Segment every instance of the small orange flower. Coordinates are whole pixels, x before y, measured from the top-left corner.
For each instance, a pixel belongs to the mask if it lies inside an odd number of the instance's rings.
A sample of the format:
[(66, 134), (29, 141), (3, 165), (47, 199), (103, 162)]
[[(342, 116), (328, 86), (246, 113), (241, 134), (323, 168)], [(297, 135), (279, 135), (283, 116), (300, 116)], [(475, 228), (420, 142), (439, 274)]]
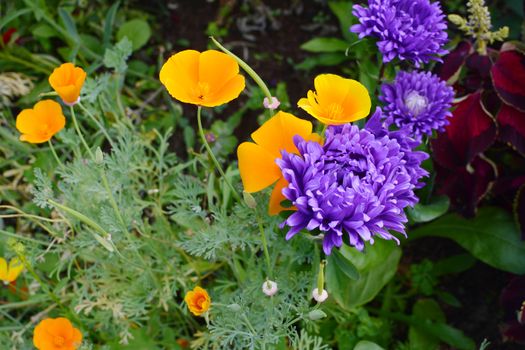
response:
[(65, 119), (60, 104), (52, 100), (42, 100), (34, 105), (33, 109), (23, 109), (18, 115), (16, 121), (16, 127), (21, 133), (20, 140), (29, 142), (30, 143), (42, 143), (52, 139), (50, 138), (65, 127)]
[(23, 271), (24, 267), (22, 263), (18, 257), (16, 257), (10, 260), (9, 265), (4, 258), (0, 258), (0, 279), (6, 285), (16, 280), (21, 273)]
[(49, 77), (49, 82), (51, 86), (65, 103), (69, 105), (77, 103), (86, 77), (86, 73), (81, 67), (76, 67), (71, 63), (65, 63), (54, 69), (54, 70)]
[(337, 75), (331, 74), (321, 74), (316, 77), (314, 81), (315, 91), (308, 91), (307, 98), (301, 98), (298, 103), (298, 106), (323, 123), (329, 125), (339, 125), (365, 118), (369, 114), (371, 107), (371, 100), (367, 90), (360, 82), (350, 79), (346, 79)]
[(35, 328), (34, 332), (33, 341), (34, 346), (39, 350), (74, 350), (78, 348), (82, 341), (82, 335), (80, 331), (72, 325), (68, 319), (60, 317), (55, 319), (50, 318), (42, 320)]
[(192, 291), (188, 291), (184, 299), (189, 309), (195, 316), (199, 316), (203, 314), (208, 311), (211, 305), (211, 299), (206, 290), (198, 286), (196, 286)]
[(201, 53), (194, 50), (185, 50), (171, 56), (162, 67), (159, 75), (161, 83), (165, 86), (172, 97), (182, 102), (208, 107), (213, 107), (221, 105), (230, 101), (238, 97), (245, 87), (245, 80), (243, 76), (239, 74), (239, 65), (233, 58), (224, 53), (214, 50), (209, 50)]
[(299, 153), (293, 141), (293, 136), (298, 135), (308, 140), (320, 141), (320, 137), (316, 134), (312, 134), (312, 123), (308, 121), (298, 118), (291, 114), (280, 111), (250, 135), (256, 143), (248, 142), (241, 143), (237, 150), (239, 169), (245, 191), (250, 193), (257, 192), (276, 183), (270, 198), (269, 209), (270, 215), (275, 215), (285, 208), (279, 204), (286, 198), (281, 194), (282, 189), (288, 185), (275, 161), (276, 159), (281, 158), (281, 151), (285, 150), (288, 152)]

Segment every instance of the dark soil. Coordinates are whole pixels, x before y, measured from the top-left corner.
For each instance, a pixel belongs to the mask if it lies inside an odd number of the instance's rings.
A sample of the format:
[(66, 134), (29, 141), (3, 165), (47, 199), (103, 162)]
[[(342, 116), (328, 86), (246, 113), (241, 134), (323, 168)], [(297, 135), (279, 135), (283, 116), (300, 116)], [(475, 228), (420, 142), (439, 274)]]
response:
[[(313, 86), (313, 79), (317, 73), (340, 72), (337, 67), (331, 67), (321, 71), (307, 72), (295, 70), (294, 65), (308, 57), (308, 53), (300, 49), (301, 44), (321, 34), (304, 29), (314, 22), (314, 18), (321, 14), (329, 19), (324, 23), (334, 24), (335, 32), (324, 36), (340, 36), (337, 19), (332, 14), (325, 1), (304, 1), (304, 6), (298, 1), (290, 1), (268, 0), (263, 3), (270, 9), (277, 10), (282, 14), (273, 17), (281, 27), (272, 29), (271, 20), (267, 18), (265, 31), (251, 32), (254, 40), (247, 39), (239, 29), (238, 23), (256, 10), (254, 4), (263, 2), (226, 0), (210, 2), (209, 1), (171, 1), (176, 6), (168, 6), (165, 1), (138, 2), (133, 5), (160, 17), (162, 39), (171, 42), (175, 51), (188, 48), (179, 44), (181, 39), (186, 39), (195, 50), (205, 50), (210, 44), (206, 31), (209, 22), (215, 21), (228, 30), (228, 34), (220, 39), (223, 43), (248, 62), (272, 88), (280, 81), (285, 81), (292, 106)], [(493, 344), (488, 349), (509, 350), (525, 349), (523, 346), (503, 343), (499, 330), (502, 314), (499, 304), (499, 294), (511, 278), (509, 274), (492, 268), (478, 261), (475, 266), (463, 273), (444, 277), (438, 287), (454, 295), (463, 305), (458, 308), (443, 306), (449, 324), (462, 330), (479, 344), (486, 338)], [(462, 252), (461, 248), (451, 241), (435, 238), (426, 238), (407, 243), (404, 247), (403, 263), (418, 262), (424, 259), (435, 260)], [(243, 118), (243, 122), (235, 132), (240, 140), (247, 139), (257, 126), (256, 118), (260, 112), (248, 112)], [(242, 97), (229, 105), (224, 115), (236, 110), (238, 106), (246, 101), (246, 97)], [(221, 5), (232, 5), (232, 12), (225, 16), (221, 15)], [(194, 109), (189, 108), (184, 112), (188, 115), (195, 113)], [(308, 117), (304, 113), (297, 111), (297, 116)], [(248, 10), (242, 6), (252, 6)], [(179, 137), (174, 142), (181, 142)]]

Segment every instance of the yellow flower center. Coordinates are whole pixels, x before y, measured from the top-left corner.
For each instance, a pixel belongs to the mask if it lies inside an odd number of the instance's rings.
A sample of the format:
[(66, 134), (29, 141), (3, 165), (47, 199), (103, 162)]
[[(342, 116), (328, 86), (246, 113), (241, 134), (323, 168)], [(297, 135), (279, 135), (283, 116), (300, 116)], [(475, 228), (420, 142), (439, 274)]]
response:
[(344, 111), (343, 107), (338, 103), (332, 103), (328, 105), (326, 109), (326, 118), (331, 119), (339, 119), (342, 115)]
[(65, 340), (64, 337), (60, 336), (55, 336), (53, 339), (53, 344), (56, 346), (60, 347), (64, 345), (65, 344)]
[(210, 90), (210, 88), (209, 83), (205, 82), (198, 82), (197, 91), (197, 95), (200, 100), (204, 100), (205, 97), (209, 94)]

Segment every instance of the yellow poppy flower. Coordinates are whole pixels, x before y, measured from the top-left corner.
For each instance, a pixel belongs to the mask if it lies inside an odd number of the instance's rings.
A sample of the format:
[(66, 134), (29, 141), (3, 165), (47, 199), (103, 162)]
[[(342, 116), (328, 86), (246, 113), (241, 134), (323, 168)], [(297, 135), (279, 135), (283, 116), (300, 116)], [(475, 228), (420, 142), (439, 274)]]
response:
[(23, 264), (18, 257), (16, 257), (10, 260), (9, 265), (4, 258), (0, 258), (0, 279), (4, 284), (8, 284), (16, 280), (23, 270), (24, 268)]
[(68, 319), (61, 317), (55, 319), (51, 318), (42, 320), (35, 328), (34, 332), (33, 341), (34, 346), (39, 350), (75, 350), (81, 345), (82, 339), (82, 334), (78, 329), (74, 327)]
[(209, 50), (201, 53), (194, 50), (185, 50), (171, 56), (162, 67), (159, 75), (161, 83), (165, 86), (172, 97), (182, 102), (208, 107), (215, 107), (226, 103), (238, 97), (245, 87), (245, 80), (243, 76), (239, 74), (239, 65), (233, 58), (224, 53), (214, 50)]
[(51, 86), (65, 103), (69, 105), (77, 103), (79, 99), (80, 93), (86, 78), (86, 73), (81, 67), (76, 67), (71, 63), (65, 63), (54, 69), (54, 70), (49, 77), (49, 82)]
[(60, 104), (52, 100), (43, 100), (37, 103), (36, 103), (33, 109), (23, 109), (18, 115), (16, 121), (16, 127), (21, 133), (20, 140), (29, 142), (30, 143), (42, 143), (52, 139), (50, 138), (65, 127), (65, 119)]
[(259, 191), (275, 183), (270, 199), (269, 208), (270, 215), (274, 215), (285, 209), (280, 205), (281, 201), (285, 199), (281, 192), (283, 188), (288, 185), (275, 161), (276, 159), (281, 158), (281, 151), (285, 150), (288, 152), (299, 153), (293, 141), (294, 135), (299, 135), (305, 139), (319, 141), (320, 137), (316, 134), (312, 134), (312, 123), (296, 117), (291, 114), (280, 111), (250, 135), (255, 142), (245, 142), (239, 145), (237, 151), (239, 167), (241, 177), (245, 191), (251, 193)]
[(371, 107), (371, 100), (367, 90), (360, 82), (350, 79), (346, 79), (337, 75), (331, 74), (321, 74), (316, 77), (314, 81), (315, 91), (308, 91), (307, 98), (301, 98), (298, 103), (298, 106), (323, 123), (329, 125), (339, 125), (365, 118), (369, 114)]
[(206, 290), (198, 286), (191, 291), (188, 291), (184, 299), (189, 309), (195, 316), (199, 316), (203, 314), (208, 311), (211, 305), (211, 299)]

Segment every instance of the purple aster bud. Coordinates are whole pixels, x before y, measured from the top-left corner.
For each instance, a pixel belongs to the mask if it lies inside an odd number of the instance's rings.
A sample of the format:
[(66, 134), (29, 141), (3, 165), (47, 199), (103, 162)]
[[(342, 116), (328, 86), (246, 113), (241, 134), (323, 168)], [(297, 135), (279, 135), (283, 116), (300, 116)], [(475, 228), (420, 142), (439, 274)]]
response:
[(214, 133), (213, 132), (209, 132), (205, 134), (206, 141), (209, 143), (212, 143), (216, 141), (216, 137)]
[(389, 233), (389, 229), (405, 235), (406, 215), (403, 211), (405, 207), (414, 205), (418, 200), (414, 192), (421, 176), (427, 173), (420, 168), (421, 159), (425, 159), (425, 155), (411, 155), (412, 149), (407, 140), (404, 146), (382, 126), (379, 118), (380, 112), (370, 125), (372, 131), (348, 124), (336, 127), (332, 126), (327, 129), (325, 142), (323, 146), (315, 142), (308, 142), (298, 136), (293, 137), (300, 154), (282, 152), (282, 158), (276, 161), (289, 185), (283, 189), (283, 194), (298, 209), (281, 225), (290, 227), (285, 239), (290, 239), (302, 229), (323, 234), (323, 251), (329, 255), (333, 247), (341, 247), (343, 242), (361, 251), (366, 241), (373, 243), (376, 237), (398, 241), (396, 237)]
[(445, 17), (438, 2), (431, 3), (427, 0), (368, 0), (368, 7), (354, 4), (353, 13), (359, 19), (360, 23), (351, 27), (351, 31), (359, 34), (359, 39), (369, 35), (378, 39), (377, 45), (383, 56), (383, 62), (389, 62), (395, 58), (412, 61), (417, 67), (432, 60), (441, 61), (438, 56), (449, 52), (442, 47), (448, 40)]
[(438, 77), (428, 72), (410, 72), (400, 71), (392, 83), (386, 83), (382, 85), (379, 99), (385, 104), (384, 109), (387, 124), (394, 124), (416, 140), (421, 140), (422, 136), (426, 134), (430, 136), (434, 130), (439, 131), (443, 131), (445, 126), (449, 123), (447, 118), (452, 115), (450, 110), (454, 96), (454, 90)]

